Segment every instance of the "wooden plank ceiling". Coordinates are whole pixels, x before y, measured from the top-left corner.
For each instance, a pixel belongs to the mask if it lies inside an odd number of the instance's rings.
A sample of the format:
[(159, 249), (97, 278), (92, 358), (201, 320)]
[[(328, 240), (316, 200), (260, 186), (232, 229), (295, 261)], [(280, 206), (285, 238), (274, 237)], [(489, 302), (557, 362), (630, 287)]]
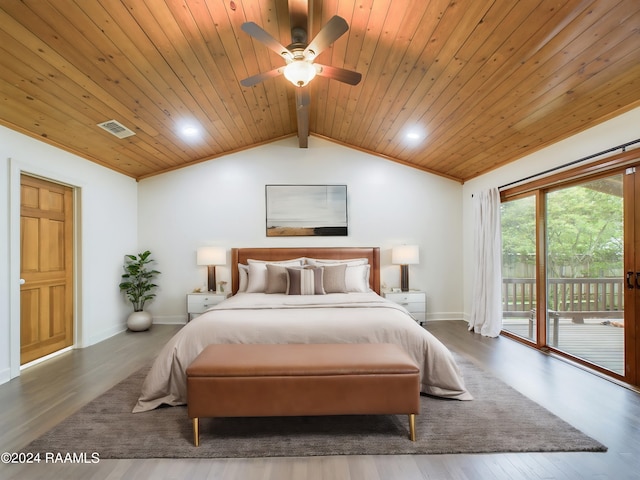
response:
[[(317, 76), (311, 83), (309, 133), (463, 182), (640, 105), (640, 1), (631, 0), (313, 0), (309, 5), (310, 40), (333, 15), (344, 17), (351, 29), (316, 59), (320, 63), (358, 71), (364, 79), (355, 87)], [(245, 89), (239, 80), (283, 65), (283, 59), (241, 30), (242, 22), (253, 21), (286, 46), (291, 38), (287, 0), (0, 0), (0, 123), (138, 179), (296, 134), (295, 88), (282, 75)], [(137, 133), (121, 140), (97, 127), (97, 123), (114, 119)], [(185, 139), (177, 132), (184, 121), (201, 127), (200, 137)], [(414, 130), (420, 138), (411, 142), (406, 134)]]

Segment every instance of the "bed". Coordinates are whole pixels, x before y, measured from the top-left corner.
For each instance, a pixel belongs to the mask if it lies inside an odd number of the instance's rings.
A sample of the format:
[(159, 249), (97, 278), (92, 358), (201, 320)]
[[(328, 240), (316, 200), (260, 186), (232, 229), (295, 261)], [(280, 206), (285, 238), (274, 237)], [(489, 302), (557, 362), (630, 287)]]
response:
[(234, 248), (231, 253), (232, 291), (234, 295), (188, 323), (160, 351), (146, 378), (134, 412), (143, 412), (164, 405), (176, 406), (186, 404), (186, 368), (208, 344), (222, 343), (395, 343), (403, 347), (420, 368), (421, 390), (425, 394), (460, 400), (472, 400), (453, 356), (444, 345), (415, 321), (404, 308), (380, 296), (380, 253), (378, 248), (338, 247), (334, 248)]

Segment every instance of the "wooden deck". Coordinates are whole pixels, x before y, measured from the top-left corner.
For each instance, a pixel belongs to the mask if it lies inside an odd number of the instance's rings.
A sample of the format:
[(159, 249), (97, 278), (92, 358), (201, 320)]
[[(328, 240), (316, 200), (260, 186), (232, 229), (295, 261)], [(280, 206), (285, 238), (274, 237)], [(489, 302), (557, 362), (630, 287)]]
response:
[[(574, 323), (569, 319), (561, 317), (559, 321), (558, 342), (556, 348), (593, 363), (619, 374), (624, 374), (624, 328), (616, 327), (609, 325), (604, 325), (600, 322), (611, 321), (613, 319), (585, 319), (583, 324)], [(529, 338), (529, 323), (528, 319), (509, 318), (504, 320), (503, 329), (525, 338)]]

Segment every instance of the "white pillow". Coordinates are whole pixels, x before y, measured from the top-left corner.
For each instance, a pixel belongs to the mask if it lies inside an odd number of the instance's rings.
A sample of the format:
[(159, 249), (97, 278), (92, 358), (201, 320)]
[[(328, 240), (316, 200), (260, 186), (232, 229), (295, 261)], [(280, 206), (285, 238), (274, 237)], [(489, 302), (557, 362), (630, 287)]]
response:
[(347, 266), (345, 274), (345, 283), (347, 292), (366, 292), (370, 291), (369, 282), (370, 265)]
[(368, 265), (368, 258), (349, 259), (322, 259), (306, 258), (306, 262), (311, 265), (325, 265), (329, 264), (333, 265), (340, 264), (346, 264), (347, 266), (351, 266)]
[(267, 260), (247, 259), (247, 263), (250, 264), (255, 263), (264, 264), (268, 263), (278, 265), (303, 265), (305, 258), (303, 257), (298, 257), (300, 258), (279, 261)]
[(239, 285), (238, 292), (246, 292), (248, 284), (248, 276), (249, 266), (242, 264), (238, 264), (239, 281)]
[(249, 263), (248, 268), (248, 283), (246, 291), (248, 293), (264, 293), (267, 287), (267, 263), (274, 265), (285, 266), (301, 266), (301, 260), (297, 259), (283, 262), (267, 262), (252, 260), (248, 260)]

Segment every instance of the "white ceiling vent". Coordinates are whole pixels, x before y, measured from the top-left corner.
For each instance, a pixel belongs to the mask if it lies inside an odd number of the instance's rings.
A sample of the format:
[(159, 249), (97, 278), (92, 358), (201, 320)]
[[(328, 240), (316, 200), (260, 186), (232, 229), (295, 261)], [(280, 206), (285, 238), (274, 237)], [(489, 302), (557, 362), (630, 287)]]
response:
[(108, 132), (121, 139), (126, 138), (136, 134), (134, 132), (115, 120), (111, 120), (97, 124), (97, 125), (102, 128)]

